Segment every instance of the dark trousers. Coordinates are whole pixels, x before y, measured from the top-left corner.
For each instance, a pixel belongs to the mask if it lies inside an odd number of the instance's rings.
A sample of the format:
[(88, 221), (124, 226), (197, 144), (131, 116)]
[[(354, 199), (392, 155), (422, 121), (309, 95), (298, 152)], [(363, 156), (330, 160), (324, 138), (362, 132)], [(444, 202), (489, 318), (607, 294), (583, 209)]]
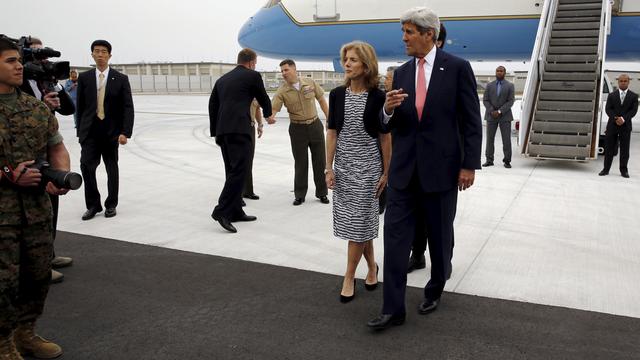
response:
[(41, 223), (17, 225), (0, 225), (0, 284), (0, 336), (7, 336), (14, 330), (19, 323), (34, 322), (42, 313), (49, 286), (51, 271), (52, 241), (51, 221)]
[(119, 178), (118, 157), (118, 144), (117, 139), (111, 139), (101, 136), (90, 136), (81, 143), (81, 159), (80, 157), (81, 170), (84, 181), (85, 202), (87, 209), (102, 209), (100, 194), (98, 190), (96, 175), (96, 170), (99, 164), (101, 157), (104, 162), (107, 175), (108, 193), (105, 203), (105, 207), (110, 208), (115, 208), (118, 204)]
[[(49, 195), (52, 206), (52, 211), (53, 215), (52, 222), (52, 241), (56, 241), (55, 240), (57, 233), (57, 221), (58, 217), (59, 201), (59, 196), (57, 195), (47, 194)], [(52, 259), (55, 258), (55, 251), (52, 247)]]
[(512, 155), (511, 138), (511, 122), (505, 121), (487, 120), (487, 139), (485, 155), (487, 162), (494, 163), (494, 142), (498, 126), (500, 130), (503, 146), (503, 156), (504, 154), (503, 162), (510, 163)]
[(254, 194), (252, 171), (253, 161), (255, 154), (256, 137), (255, 128), (252, 127), (251, 138), (251, 146), (250, 157), (248, 165), (248, 168), (246, 172), (245, 180), (243, 190), (243, 196), (246, 196)]
[(429, 239), (428, 243), (431, 263), (431, 277), (424, 290), (424, 297), (431, 299), (439, 299), (444, 289), (452, 251), (451, 241), (453, 237), (453, 224), (457, 202), (457, 187), (448, 191), (435, 193), (426, 193), (421, 190), (416, 174), (407, 189), (396, 189), (388, 186), (388, 195), (384, 229), (384, 268), (383, 313), (399, 315), (406, 313), (405, 306), (405, 295), (407, 276), (407, 260), (416, 229), (416, 221), (421, 221), (425, 223)]
[(631, 132), (628, 128), (616, 125), (615, 122), (610, 121), (607, 125), (606, 134), (606, 139), (604, 168), (607, 172), (610, 170), (616, 150), (616, 144), (619, 140), (619, 154), (620, 152), (619, 168), (621, 172), (627, 172), (628, 170), (627, 166), (629, 158), (629, 152)]
[(320, 197), (325, 196), (329, 193), (326, 185), (324, 171), (326, 163), (324, 128), (322, 123), (318, 118), (312, 123), (307, 125), (290, 123), (289, 132), (294, 160), (295, 173), (294, 182), (294, 192), (295, 198), (305, 198), (308, 187), (308, 152), (310, 148), (314, 180), (316, 189), (315, 196)]
[(212, 215), (215, 219), (223, 217), (231, 221), (244, 215), (241, 204), (242, 200), (242, 192), (250, 158), (251, 146), (251, 137), (247, 134), (225, 134), (216, 137), (216, 142), (220, 146), (225, 166), (226, 181), (218, 200), (218, 204), (214, 209)]

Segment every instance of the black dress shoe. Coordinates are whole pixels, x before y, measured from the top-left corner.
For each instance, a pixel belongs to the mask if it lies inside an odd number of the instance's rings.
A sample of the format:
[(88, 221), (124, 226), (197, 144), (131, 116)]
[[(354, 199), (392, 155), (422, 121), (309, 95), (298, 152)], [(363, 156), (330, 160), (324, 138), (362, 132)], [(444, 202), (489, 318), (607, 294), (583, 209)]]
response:
[(493, 164), (495, 163), (491, 162), (488, 161), (484, 163), (483, 162), (482, 167), (487, 167), (495, 165)]
[(247, 215), (245, 214), (240, 217), (237, 218), (233, 221), (238, 222), (248, 222), (257, 220), (257, 217), (255, 216)]
[(329, 204), (330, 202), (327, 196), (322, 196), (320, 197), (319, 198), (320, 202), (324, 204)]
[(440, 300), (438, 299), (433, 300), (425, 298), (418, 308), (418, 312), (423, 315), (427, 314), (436, 310), (439, 304)]
[(504, 167), (507, 168), (512, 168), (511, 164), (509, 163), (511, 162), (504, 162)]
[(116, 208), (106, 208), (104, 216), (107, 218), (113, 217), (116, 216)]
[(630, 177), (628, 171), (623, 171), (622, 173), (621, 171), (621, 176), (625, 178), (629, 178)]
[(372, 284), (367, 284), (365, 281), (365, 289), (369, 291), (372, 291), (376, 289), (378, 285), (377, 277), (379, 270), (378, 264), (376, 264), (376, 283)]
[(238, 231), (237, 230), (226, 217), (218, 216), (211, 214), (212, 218), (218, 222), (224, 229), (232, 233), (236, 233)]
[(345, 296), (341, 294), (340, 295), (340, 302), (343, 303), (347, 303), (351, 301), (355, 298), (355, 290), (356, 284), (356, 280), (354, 277), (354, 285), (353, 294), (350, 296)]
[(295, 206), (298, 206), (302, 204), (303, 202), (304, 204), (305, 199), (303, 198), (295, 198), (293, 202), (294, 207)]
[(367, 322), (367, 326), (375, 330), (383, 330), (391, 326), (400, 325), (404, 324), (405, 318), (405, 314), (399, 315), (382, 314), (377, 317)]
[(411, 256), (408, 264), (407, 273), (411, 273), (412, 271), (420, 269), (424, 269), (426, 266), (426, 262), (424, 254), (422, 254), (418, 256), (412, 254), (412, 256)]
[(255, 200), (259, 200), (259, 196), (255, 194), (252, 193), (252, 194), (243, 195), (243, 197), (248, 199)]
[(601, 176), (605, 176), (609, 174), (609, 171), (608, 170), (604, 170), (604, 169), (597, 175)]
[(93, 218), (98, 213), (102, 211), (102, 209), (88, 209), (82, 216), (82, 220), (88, 220)]

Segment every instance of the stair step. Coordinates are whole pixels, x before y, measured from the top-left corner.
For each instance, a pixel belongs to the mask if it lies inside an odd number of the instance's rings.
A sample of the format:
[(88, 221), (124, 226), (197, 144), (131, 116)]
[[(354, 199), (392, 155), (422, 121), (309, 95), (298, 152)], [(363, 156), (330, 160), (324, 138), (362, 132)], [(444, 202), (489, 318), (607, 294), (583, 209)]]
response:
[(590, 30), (599, 29), (600, 25), (600, 22), (582, 22), (568, 23), (562, 22), (564, 23), (554, 23), (552, 29), (555, 30)]
[(551, 81), (568, 81), (572, 82), (577, 81), (589, 81), (593, 83), (595, 87), (595, 82), (598, 75), (592, 72), (584, 73), (554, 72), (544, 72), (542, 78), (544, 82)]
[(597, 54), (598, 46), (550, 46), (548, 50), (548, 54)]
[(527, 155), (532, 157), (565, 159), (584, 160), (589, 157), (590, 153), (589, 147), (562, 146), (550, 145), (543, 145), (529, 144), (528, 147)]
[(557, 134), (539, 133), (531, 133), (530, 136), (530, 144), (549, 145), (578, 145), (585, 146), (591, 144), (591, 136), (586, 134), (584, 135)]
[(567, 64), (557, 63), (559, 64), (551, 63), (546, 63), (544, 70), (548, 72), (595, 72), (597, 68), (597, 63), (583, 64)]
[(559, 3), (560, 4), (574, 4), (578, 3), (582, 4), (591, 3), (602, 3), (602, 1), (600, 0), (560, 0)]
[(601, 19), (600, 15), (598, 16), (589, 17), (585, 17), (569, 18), (570, 17), (564, 18), (556, 18), (554, 22), (555, 23), (564, 23), (568, 22), (572, 23), (577, 22), (592, 22), (594, 21), (599, 22)]
[(570, 38), (591, 37), (599, 37), (599, 30), (552, 30), (551, 35), (551, 39), (562, 38)]
[(593, 111), (594, 105), (594, 101), (582, 101), (578, 102), (562, 101), (558, 101), (540, 100), (538, 102), (537, 109), (541, 110), (554, 111), (582, 111), (586, 112)]
[(602, 8), (602, 2), (595, 2), (591, 3), (581, 3), (561, 4), (557, 7), (559, 11), (570, 10), (601, 10)]
[(561, 55), (547, 55), (546, 61), (550, 63), (556, 62), (554, 63), (593, 63), (597, 61), (597, 55), (593, 54), (581, 54), (577, 55), (569, 54), (563, 54)]
[(590, 9), (586, 10), (558, 10), (556, 16), (558, 18), (563, 18), (567, 17), (572, 18), (576, 17), (595, 16), (600, 16), (602, 12), (601, 9)]
[(541, 91), (540, 94), (539, 99), (543, 100), (560, 101), (590, 101), (594, 100), (595, 96), (595, 91)]
[(535, 120), (532, 125), (532, 131), (537, 132), (567, 133), (572, 134), (576, 134), (580, 133), (585, 134), (590, 134), (591, 132), (592, 126), (591, 122), (587, 123), (563, 122), (551, 122), (539, 121)]
[(534, 119), (535, 119), (534, 124), (537, 122), (567, 122), (576, 123), (591, 124), (593, 120), (593, 111), (589, 112), (563, 111), (557, 111), (537, 110)]
[(562, 91), (594, 91), (596, 87), (596, 82), (578, 81), (549, 81), (545, 79), (541, 84), (541, 90)]
[(550, 46), (597, 46), (599, 39), (596, 37), (591, 37), (589, 38), (554, 38), (550, 39)]

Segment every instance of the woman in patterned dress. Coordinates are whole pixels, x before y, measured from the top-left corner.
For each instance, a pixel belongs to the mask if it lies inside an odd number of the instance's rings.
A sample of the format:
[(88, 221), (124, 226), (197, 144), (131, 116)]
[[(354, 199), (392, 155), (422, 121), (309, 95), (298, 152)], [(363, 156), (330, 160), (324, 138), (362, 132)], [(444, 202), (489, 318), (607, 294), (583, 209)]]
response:
[(379, 219), (379, 211), (378, 197), (386, 185), (391, 152), (391, 135), (381, 133), (379, 115), (385, 100), (385, 93), (378, 89), (378, 68), (375, 50), (369, 44), (362, 42), (352, 42), (343, 46), (340, 52), (342, 64), (345, 71), (345, 84), (331, 91), (329, 99), (329, 111), (327, 137), (327, 158), (326, 181), (329, 188), (333, 190), (333, 217), (334, 237), (348, 241), (347, 266), (339, 299), (344, 303), (352, 300), (355, 295), (355, 275), (356, 269), (363, 255), (367, 263), (368, 271), (365, 281), (365, 287), (369, 290), (376, 289), (378, 267), (375, 261), (373, 246), (373, 240), (378, 237)]

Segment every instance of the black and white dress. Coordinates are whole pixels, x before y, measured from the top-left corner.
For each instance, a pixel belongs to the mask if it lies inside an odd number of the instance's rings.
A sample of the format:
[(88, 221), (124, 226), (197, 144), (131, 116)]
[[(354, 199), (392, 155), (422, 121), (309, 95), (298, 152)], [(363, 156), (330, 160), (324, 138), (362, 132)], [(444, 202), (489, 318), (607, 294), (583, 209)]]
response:
[(379, 203), (376, 197), (376, 187), (382, 173), (381, 157), (378, 145), (377, 139), (373, 138), (365, 131), (363, 117), (368, 93), (352, 93), (350, 89), (346, 89), (343, 127), (338, 134), (334, 163), (335, 183), (333, 194), (333, 204), (334, 236), (341, 239), (359, 242), (372, 240), (378, 238), (379, 220)]

